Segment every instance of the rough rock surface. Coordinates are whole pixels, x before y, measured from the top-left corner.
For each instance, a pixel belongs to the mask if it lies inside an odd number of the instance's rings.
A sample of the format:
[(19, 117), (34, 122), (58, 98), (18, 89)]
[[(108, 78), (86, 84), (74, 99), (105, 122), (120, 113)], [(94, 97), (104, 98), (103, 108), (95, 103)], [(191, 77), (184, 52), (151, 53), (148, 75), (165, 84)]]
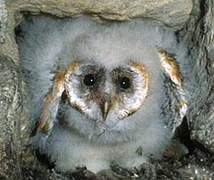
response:
[[(14, 64), (9, 58), (0, 55), (0, 114), (0, 180), (2, 176), (8, 178), (13, 177), (12, 173), (17, 173), (18, 178), (20, 174), (20, 168), (19, 159), (19, 154), (21, 151), (20, 123), (21, 107), (20, 109), (21, 103), (21, 97), (19, 91), (19, 83), (17, 71), (17, 67)], [(8, 170), (12, 172), (8, 174)]]
[[(196, 77), (198, 88), (194, 90), (194, 94), (193, 102), (187, 116), (187, 121), (189, 126), (187, 130), (190, 134), (186, 137), (183, 140), (190, 150), (190, 154), (182, 159), (173, 158), (153, 163), (156, 168), (156, 174), (158, 179), (175, 179), (214, 178), (213, 155), (208, 153), (208, 151), (214, 153), (214, 75), (214, 4), (213, 0), (193, 0), (193, 10), (192, 7), (192, 0), (163, 0), (159, 1), (147, 0), (136, 0), (132, 1), (128, 0), (58, 0), (53, 1), (49, 0), (0, 0), (0, 179), (72, 179), (83, 174), (76, 172), (71, 175), (69, 174), (61, 175), (47, 169), (39, 164), (27, 147), (28, 134), (26, 128), (28, 124), (22, 107), (23, 103), (21, 96), (24, 92), (24, 87), (19, 75), (19, 62), (18, 49), (16, 44), (14, 31), (15, 27), (23, 18), (22, 14), (25, 13), (37, 14), (42, 13), (54, 15), (60, 17), (76, 16), (82, 14), (88, 14), (96, 17), (100, 19), (111, 20), (130, 20), (134, 18), (143, 18), (163, 24), (168, 27), (177, 32), (179, 38), (184, 39), (188, 43), (192, 59), (193, 71)], [(89, 179), (101, 178), (85, 172)]]
[(138, 18), (143, 17), (152, 19), (160, 22), (176, 29), (180, 27), (185, 23), (188, 18), (192, 8), (192, 0), (163, 0), (159, 1), (147, 0), (133, 0), (135, 1), (126, 0), (120, 1), (122, 0), (76, 0), (72, 1), (68, 0), (58, 0), (54, 1), (44, 0), (36, 1), (30, 0), (18, 0), (11, 2), (11, 6), (15, 9), (21, 9), (22, 11), (43, 12), (48, 13), (59, 16), (71, 16), (78, 15), (82, 13), (87, 14), (92, 14), (105, 19), (114, 20), (127, 20), (133, 18)]
[[(193, 90), (194, 96), (187, 118), (189, 123), (189, 128), (191, 132), (191, 139), (200, 143), (213, 153), (214, 153), (214, 89), (214, 0), (202, 0), (200, 1), (195, 1), (195, 6), (192, 13), (191, 17), (185, 28), (180, 33), (180, 37), (184, 38), (189, 46), (190, 51), (192, 58), (192, 67), (194, 74), (197, 86), (197, 88)], [(194, 15), (200, 12), (200, 16), (198, 17)]]
[(202, 9), (203, 7), (205, 12), (203, 20), (202, 19), (200, 23), (200, 27), (197, 27), (198, 29), (203, 27), (203, 31), (199, 32), (198, 37), (194, 44), (198, 44), (200, 50), (197, 54), (197, 61), (202, 65), (197, 66), (199, 74), (199, 81), (200, 87), (202, 87), (200, 92), (198, 92), (198, 97), (194, 103), (200, 105), (195, 108), (194, 104), (192, 108), (193, 110), (190, 114), (189, 121), (190, 119), (191, 138), (201, 143), (212, 152), (214, 153), (214, 2), (211, 0), (202, 5)]

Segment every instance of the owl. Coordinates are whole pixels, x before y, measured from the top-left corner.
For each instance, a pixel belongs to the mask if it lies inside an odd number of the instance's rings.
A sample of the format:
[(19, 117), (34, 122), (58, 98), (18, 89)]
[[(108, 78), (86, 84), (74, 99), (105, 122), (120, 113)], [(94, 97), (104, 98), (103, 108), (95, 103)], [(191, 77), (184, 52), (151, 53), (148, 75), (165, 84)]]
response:
[(47, 155), (59, 171), (67, 171), (83, 165), (93, 172), (98, 172), (103, 169), (108, 169), (111, 163), (116, 161), (123, 167), (137, 167), (151, 157), (160, 158), (161, 154), (172, 138), (176, 128), (181, 122), (187, 110), (188, 105), (185, 93), (185, 74), (182, 70), (186, 56), (186, 48), (182, 43), (178, 43), (174, 34), (162, 27), (140, 20), (136, 20), (129, 22), (107, 22), (99, 23), (88, 17), (81, 17), (74, 19), (55, 19), (48, 17), (33, 17), (20, 25), (21, 32), (17, 38), (23, 72), (23, 76), (28, 94), (26, 101), (30, 121), (35, 127), (31, 139), (32, 147)]

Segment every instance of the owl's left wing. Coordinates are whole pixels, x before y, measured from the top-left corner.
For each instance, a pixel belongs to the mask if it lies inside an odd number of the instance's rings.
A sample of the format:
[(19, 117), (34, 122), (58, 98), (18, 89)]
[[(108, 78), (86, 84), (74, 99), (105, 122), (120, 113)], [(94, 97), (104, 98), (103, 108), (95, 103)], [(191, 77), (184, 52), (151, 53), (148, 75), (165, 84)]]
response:
[(164, 103), (162, 107), (164, 116), (168, 116), (168, 120), (167, 125), (172, 129), (173, 133), (177, 127), (181, 124), (183, 119), (186, 114), (188, 105), (186, 98), (185, 89), (184, 91), (183, 77), (179, 64), (177, 63), (175, 58), (171, 55), (166, 50), (159, 48), (158, 51), (159, 56), (162, 68), (163, 68), (165, 76), (167, 78), (164, 85), (165, 85), (167, 98), (166, 102)]

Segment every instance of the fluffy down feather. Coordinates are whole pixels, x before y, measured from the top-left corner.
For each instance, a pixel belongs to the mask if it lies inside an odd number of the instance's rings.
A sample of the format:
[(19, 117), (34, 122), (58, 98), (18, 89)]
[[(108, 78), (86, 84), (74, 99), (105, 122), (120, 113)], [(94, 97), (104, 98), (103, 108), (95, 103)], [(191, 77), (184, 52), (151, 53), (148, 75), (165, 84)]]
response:
[[(168, 111), (166, 104), (174, 108), (173, 103), (179, 103), (174, 100), (175, 96), (184, 100), (185, 92), (179, 88), (174, 88), (174, 92), (170, 94), (171, 90), (174, 85), (163, 71), (160, 60), (157, 48), (161, 47), (168, 52), (175, 54), (176, 60), (180, 65), (181, 72), (186, 80), (186, 74), (183, 70), (185, 66), (186, 52), (185, 46), (181, 43), (177, 43), (174, 33), (157, 26), (138, 20), (130, 22), (112, 23), (108, 23), (100, 24), (86, 17), (82, 17), (75, 19), (54, 19), (46, 17), (33, 17), (31, 20), (24, 23), (20, 26), (22, 32), (17, 38), (23, 70), (24, 79), (28, 88), (28, 109), (33, 125), (38, 118), (42, 108), (43, 99), (53, 84), (52, 80), (55, 73), (61, 69), (65, 69), (68, 65), (78, 59), (86, 61), (92, 60), (102, 65), (108, 69), (114, 68), (126, 63), (130, 59), (138, 63), (143, 63), (146, 67), (149, 73), (150, 82), (148, 96), (143, 105), (137, 112), (118, 123), (114, 130), (107, 131), (100, 137), (96, 136), (97, 130), (96, 122), (88, 121), (86, 117), (74, 109), (65, 104), (60, 104), (59, 109), (65, 113), (65, 126), (59, 124), (57, 118), (53, 117), (55, 125), (50, 135), (38, 134), (32, 140), (34, 148), (39, 148), (41, 152), (50, 156), (51, 160), (56, 162), (57, 168), (64, 171), (69, 170), (79, 165), (86, 165), (88, 169), (96, 172), (102, 169), (108, 168), (111, 161), (115, 160), (123, 166), (137, 166), (142, 163), (151, 155), (159, 157), (164, 148), (168, 143), (173, 134), (174, 130), (179, 124), (185, 114), (186, 109), (184, 109), (182, 114), (168, 107)], [(143, 155), (136, 154), (136, 151), (141, 146)], [(56, 107), (52, 113), (56, 114), (58, 110)]]

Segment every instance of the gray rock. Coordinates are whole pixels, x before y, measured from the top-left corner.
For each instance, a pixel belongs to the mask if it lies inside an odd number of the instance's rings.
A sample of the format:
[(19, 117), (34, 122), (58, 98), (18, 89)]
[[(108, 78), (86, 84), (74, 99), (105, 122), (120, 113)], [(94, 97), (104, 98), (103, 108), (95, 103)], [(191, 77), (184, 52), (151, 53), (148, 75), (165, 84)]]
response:
[[(0, 128), (0, 177), (8, 178), (15, 177), (15, 173), (20, 179), (20, 165), (18, 159), (20, 159), (21, 146), (20, 129), (20, 123), (21, 97), (19, 93), (18, 77), (17, 73), (17, 69), (10, 59), (6, 57), (0, 56)], [(8, 168), (9, 170), (12, 173), (8, 173)]]
[[(192, 67), (194, 74), (196, 87), (192, 91), (193, 100), (188, 114), (188, 119), (189, 127), (191, 131), (191, 139), (195, 141), (199, 142), (211, 152), (214, 153), (214, 58), (213, 54), (214, 50), (214, 4), (212, 0), (206, 0), (205, 2), (201, 0), (200, 9), (202, 17), (197, 18), (193, 13), (189, 22), (186, 27), (185, 34), (184, 36), (191, 50), (192, 60)], [(197, 5), (196, 3), (193, 12), (198, 12)], [(195, 28), (191, 27), (195, 24)]]
[(27, 1), (25, 0), (20, 0), (18, 1), (12, 1), (11, 6), (15, 9), (21, 9), (25, 11), (30, 11), (35, 13), (42, 12), (48, 13), (59, 16), (71, 16), (78, 15), (83, 13), (92, 14), (95, 16), (110, 20), (128, 20), (134, 18), (149, 18), (159, 22), (175, 29), (181, 28), (187, 20), (192, 9), (192, 0), (164, 0), (160, 1), (148, 0), (132, 0), (134, 1), (126, 0), (72, 0), (74, 1), (66, 0), (60, 0), (54, 1), (40, 0), (35, 2), (34, 0)]

